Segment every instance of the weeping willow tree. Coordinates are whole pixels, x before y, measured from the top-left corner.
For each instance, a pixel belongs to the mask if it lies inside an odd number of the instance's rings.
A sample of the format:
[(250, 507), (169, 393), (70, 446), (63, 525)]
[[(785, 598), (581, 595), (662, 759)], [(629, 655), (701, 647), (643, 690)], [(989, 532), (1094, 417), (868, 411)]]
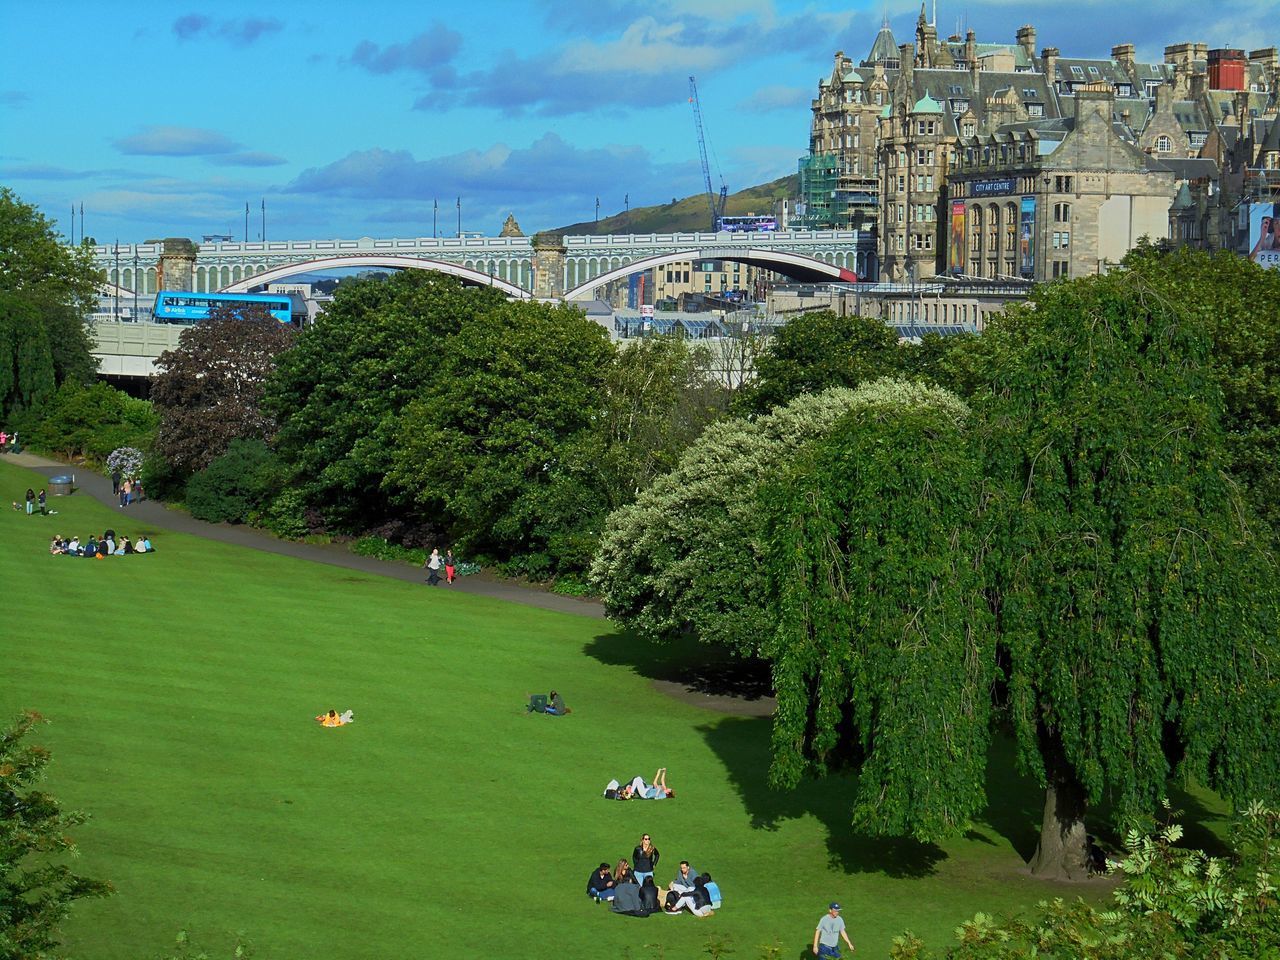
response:
[(991, 546), (985, 561), (1008, 687), (1008, 714), (1023, 765), (1047, 787), (1040, 843), (1031, 868), (1038, 875), (1078, 877), (1085, 874), (1085, 810), (1107, 798), (1120, 817), (1153, 812), (1171, 776), (1208, 785), (1233, 801), (1273, 796), (1280, 781), (1280, 757), (1272, 743), (1277, 707), (1276, 570), (1265, 545), (1268, 539), (1227, 472), (1223, 397), (1211, 365), (1211, 335), (1206, 326), (1139, 275), (1121, 273), (1046, 288), (1032, 310), (1020, 311), (984, 335), (988, 375), (983, 410), (988, 429), (986, 469), (993, 482)]
[(1152, 812), (1172, 777), (1206, 784), (1233, 801), (1276, 795), (1280, 759), (1271, 742), (1278, 709), (1275, 570), (1260, 532), (1225, 470), (1221, 395), (1209, 367), (1207, 333), (1137, 276), (1120, 274), (1044, 288), (1033, 306), (992, 325), (977, 348), (983, 380), (970, 427), (926, 407), (886, 404), (854, 411), (763, 498), (770, 532), (765, 553), (779, 626), (769, 646), (778, 694), (772, 780), (785, 786), (839, 758), (861, 770), (853, 817), (866, 830), (934, 839), (954, 830), (982, 806), (987, 734), (994, 724), (1012, 730), (1021, 767), (1045, 786), (1044, 815), (1032, 872), (1047, 877), (1084, 877), (1086, 870), (1085, 812), (1107, 799), (1118, 818)]
[(778, 629), (764, 651), (772, 661), (777, 697), (771, 779), (778, 786), (794, 786), (807, 771), (824, 771), (833, 758), (853, 759), (861, 770), (854, 805), (854, 824), (870, 832), (933, 839), (953, 831), (985, 805), (984, 784), (995, 672), (994, 641), (978, 569), (980, 472), (967, 429), (968, 408), (947, 392), (882, 381), (867, 391), (827, 437), (815, 442), (785, 476), (761, 491), (767, 531), (765, 557)]

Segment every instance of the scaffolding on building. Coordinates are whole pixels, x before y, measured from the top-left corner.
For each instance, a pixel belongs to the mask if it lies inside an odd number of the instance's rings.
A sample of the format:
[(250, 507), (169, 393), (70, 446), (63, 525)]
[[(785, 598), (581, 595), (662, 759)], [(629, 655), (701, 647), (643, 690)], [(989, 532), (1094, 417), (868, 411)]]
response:
[(803, 229), (872, 229), (876, 222), (878, 203), (878, 181), (876, 177), (854, 174), (843, 168), (839, 155), (831, 153), (820, 153), (803, 157), (798, 161), (799, 183), (799, 202), (796, 213), (795, 225)]

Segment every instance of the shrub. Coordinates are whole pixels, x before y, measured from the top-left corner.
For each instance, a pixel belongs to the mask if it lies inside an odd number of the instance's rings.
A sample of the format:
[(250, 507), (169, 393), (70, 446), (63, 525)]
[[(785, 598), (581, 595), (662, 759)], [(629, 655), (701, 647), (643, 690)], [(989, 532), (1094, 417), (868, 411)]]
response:
[(186, 505), (195, 518), (212, 522), (243, 523), (268, 500), (276, 485), (280, 471), (278, 460), (266, 444), (259, 440), (234, 440), (225, 453), (191, 478), (186, 488)]
[(107, 459), (106, 467), (109, 472), (114, 473), (118, 472), (125, 477), (137, 477), (144, 462), (144, 455), (141, 450), (134, 447), (119, 447), (111, 452)]
[(301, 539), (313, 531), (309, 527), (307, 520), (307, 509), (301, 494), (295, 490), (290, 489), (280, 493), (258, 517), (257, 522), (281, 538), (290, 539)]

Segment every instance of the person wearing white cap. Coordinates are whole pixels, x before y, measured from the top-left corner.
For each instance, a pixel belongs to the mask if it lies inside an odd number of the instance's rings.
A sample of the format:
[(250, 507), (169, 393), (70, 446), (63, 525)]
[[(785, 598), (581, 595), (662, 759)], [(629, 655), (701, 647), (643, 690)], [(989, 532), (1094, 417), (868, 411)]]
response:
[(812, 951), (815, 956), (837, 960), (842, 956), (839, 950), (839, 942), (842, 937), (850, 950), (855, 951), (856, 949), (846, 933), (844, 919), (840, 916), (841, 906), (837, 901), (829, 904), (828, 913), (821, 918), (815, 931)]

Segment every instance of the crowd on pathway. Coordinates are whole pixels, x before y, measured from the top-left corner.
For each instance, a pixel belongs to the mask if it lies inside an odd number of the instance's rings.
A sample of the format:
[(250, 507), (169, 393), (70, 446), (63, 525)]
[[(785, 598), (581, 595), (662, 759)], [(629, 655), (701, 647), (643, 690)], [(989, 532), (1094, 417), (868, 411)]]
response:
[(436, 586), (440, 581), (440, 570), (444, 570), (446, 583), (451, 586), (456, 579), (457, 567), (453, 553), (451, 549), (446, 549), (446, 554), (442, 557), (438, 549), (433, 547), (430, 554), (424, 562), (423, 568), (428, 571), (426, 581), (429, 585)]
[(50, 553), (55, 556), (62, 555), (95, 558), (105, 558), (111, 556), (125, 556), (134, 554), (153, 553), (154, 549), (148, 535), (144, 534), (133, 540), (126, 536), (117, 537), (114, 530), (106, 530), (100, 538), (91, 534), (82, 542), (77, 535), (67, 539), (58, 534), (53, 537), (50, 546)]
[(144, 491), (141, 481), (134, 477), (125, 476), (117, 469), (111, 473), (113, 496), (117, 497), (119, 506), (125, 508), (136, 502), (141, 502), (144, 496)]

